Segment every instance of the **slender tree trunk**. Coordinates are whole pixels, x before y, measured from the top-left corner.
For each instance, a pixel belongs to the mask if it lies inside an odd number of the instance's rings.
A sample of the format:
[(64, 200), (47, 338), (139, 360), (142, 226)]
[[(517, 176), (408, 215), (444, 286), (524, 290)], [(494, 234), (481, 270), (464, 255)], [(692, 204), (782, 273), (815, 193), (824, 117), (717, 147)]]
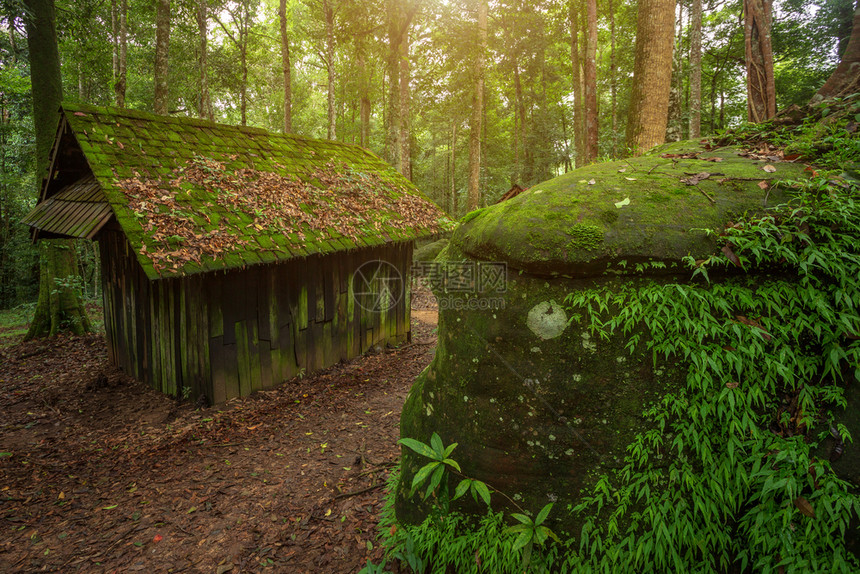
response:
[[(54, 0), (26, 0), (25, 4), (29, 13), (26, 19), (27, 38), (31, 76), (40, 80), (32, 85), (33, 112), (36, 140), (36, 181), (40, 184), (45, 182), (49, 156), (58, 125), (58, 111), (62, 97), (62, 86), (59, 55), (55, 27)], [(78, 335), (91, 330), (89, 321), (78, 294), (72, 286), (77, 273), (73, 240), (40, 240), (40, 284), (38, 301), (26, 339), (55, 335), (62, 330), (69, 330)]]
[(667, 124), (674, 38), (673, 29), (675, 4), (673, 0), (641, 0), (638, 4), (637, 33), (635, 46), (634, 73), (627, 129), (627, 146), (632, 153), (641, 154), (656, 145), (663, 143)]
[(114, 100), (117, 107), (125, 107), (126, 83), (127, 41), (127, 0), (120, 0), (119, 5), (116, 0), (111, 1), (111, 12), (113, 36), (113, 43), (112, 52)]
[(242, 73), (242, 79), (240, 89), (241, 125), (247, 125), (247, 99), (248, 77), (248, 65), (247, 58), (250, 22), (250, 9), (248, 4), (248, 0), (243, 0), (239, 8), (239, 32), (240, 54)]
[(292, 94), (291, 77), (292, 71), (287, 21), (286, 0), (280, 0), (279, 7), (280, 38), (281, 42), (281, 51), (283, 71), (284, 107), (284, 133), (293, 133), (292, 120)]
[(569, 20), (571, 39), (571, 57), (573, 92), (573, 126), (575, 150), (576, 154), (575, 163), (576, 167), (580, 167), (586, 164), (585, 139), (585, 120), (583, 96), (583, 76), (579, 44), (579, 28), (580, 10), (578, 4), (581, 0), (570, 0), (569, 9)]
[(208, 77), (208, 0), (198, 0), (196, 7), (196, 18), (198, 27), (199, 43), (199, 55), (198, 59), (200, 91), (199, 112), (201, 117), (214, 122), (214, 113), (209, 92)]
[(488, 0), (478, 0), (477, 33), (477, 52), (474, 64), (474, 92), (472, 102), (472, 114), (470, 124), (469, 167), (469, 180), (467, 209), (471, 211), (478, 208), (480, 201), (481, 137), (484, 102), (483, 98), (485, 57), (487, 41)]
[(692, 0), (691, 16), (690, 76), (689, 137), (693, 139), (701, 137), (701, 99), (702, 61), (702, 23), (703, 13), (702, 0)]
[(399, 45), (402, 40), (400, 32), (400, 10), (398, 0), (386, 0), (386, 9), (388, 22), (388, 51), (387, 66), (389, 86), (387, 108), (386, 144), (387, 160), (395, 167), (400, 166), (400, 159), (401, 147), (399, 139), (400, 134), (399, 91), (400, 82), (399, 77), (399, 58), (400, 52)]
[(711, 79), (711, 96), (710, 101), (711, 105), (710, 122), (710, 132), (713, 132), (717, 130), (716, 123), (717, 119), (716, 112), (716, 107), (717, 87), (716, 89), (718, 75), (716, 69)]
[(156, 114), (168, 115), (168, 58), (170, 27), (170, 0), (157, 0), (156, 9), (156, 35), (154, 81), (155, 86), (154, 101), (154, 110)]
[(17, 64), (18, 54), (18, 49), (15, 31), (16, 25), (17, 15), (14, 13), (8, 15), (8, 36), (10, 45), (11, 57), (11, 62), (13, 66)]
[(456, 152), (457, 130), (457, 126), (455, 122), (452, 122), (450, 153), (450, 189), (452, 209), (450, 213), (454, 218), (458, 218), (458, 200), (456, 186)]
[(521, 145), (521, 134), (523, 130), (524, 119), (523, 112), (522, 89), (518, 62), (515, 60), (513, 65), (514, 71), (514, 86), (515, 90), (514, 97), (514, 115), (515, 119), (513, 136), (514, 144), (514, 167), (511, 184), (521, 184), (522, 180), (522, 160), (521, 155), (524, 151), (524, 146)]
[(771, 0), (744, 0), (745, 44), (747, 83), (748, 121), (756, 123), (763, 122), (773, 117), (776, 113), (773, 55), (771, 41)]
[(561, 107), (561, 118), (563, 141), (565, 144), (564, 167), (566, 173), (572, 170), (570, 147), (568, 137), (566, 116), (564, 107)]
[(587, 23), (586, 52), (584, 72), (585, 102), (585, 163), (591, 163), (595, 161), (598, 155), (598, 141), (599, 127), (598, 123), (596, 58), (597, 40), (597, 0), (586, 0), (586, 19)]
[(609, 0), (610, 34), (611, 41), (610, 46), (610, 86), (611, 108), (611, 124), (612, 138), (611, 155), (613, 158), (617, 156), (618, 127), (617, 126), (617, 87), (616, 44), (616, 38), (613, 0)]
[[(118, 74), (118, 54), (119, 34), (118, 11), (117, 0), (111, 0), (110, 4), (111, 6), (111, 22), (112, 44), (111, 57), (112, 55), (112, 81), (114, 84), (114, 89)], [(10, 22), (10, 26), (14, 26), (14, 22)]]
[(327, 116), (328, 122), (327, 137), (330, 141), (336, 139), (335, 81), (334, 42), (334, 11), (329, 0), (323, 0), (323, 4), (326, 32), (326, 47), (325, 51), (328, 86), (327, 93)]
[(78, 96), (78, 101), (86, 101), (86, 96), (85, 92), (83, 68), (82, 60), (78, 59), (76, 63), (77, 78)]
[(683, 37), (683, 0), (678, 0), (677, 4), (678, 12), (677, 24), (675, 28), (676, 34), (675, 40), (676, 44), (673, 51), (672, 68), (672, 74), (666, 135), (666, 141), (680, 141), (681, 134), (682, 97), (681, 93), (683, 81), (683, 76), (681, 56), (681, 48)]
[(400, 45), (399, 88), (399, 99), (400, 133), (399, 137), (401, 145), (399, 171), (408, 179), (412, 180), (411, 149), (410, 143), (411, 129), (410, 106), (410, 90), (409, 86), (410, 78), (409, 51), (409, 28), (404, 31)]
[(840, 63), (825, 83), (813, 97), (810, 103), (815, 103), (827, 98), (841, 96), (860, 91), (860, 5), (854, 12), (852, 31)]
[(370, 88), (370, 79), (368, 76), (366, 57), (366, 47), (364, 35), (358, 38), (357, 57), (359, 80), (360, 114), (360, 145), (363, 147), (369, 147), (370, 143), (370, 119), (371, 111)]

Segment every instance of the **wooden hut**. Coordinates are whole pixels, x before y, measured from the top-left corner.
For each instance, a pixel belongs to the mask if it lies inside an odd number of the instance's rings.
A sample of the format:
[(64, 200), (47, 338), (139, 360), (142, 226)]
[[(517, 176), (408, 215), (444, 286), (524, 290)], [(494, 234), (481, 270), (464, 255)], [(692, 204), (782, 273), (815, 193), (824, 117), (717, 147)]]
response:
[(34, 238), (71, 237), (97, 239), (101, 255), (106, 336), (111, 360), (129, 374), (168, 394), (205, 395), (215, 403), (273, 386), (289, 378), (357, 356), (373, 346), (405, 342), (410, 336), (408, 278), (414, 239), (433, 235), (447, 225), (440, 210), (409, 182), (382, 160), (360, 147), (187, 118), (164, 117), (131, 110), (64, 104), (47, 176), (37, 205), (24, 221), (33, 228)]
[(513, 184), (511, 188), (506, 192), (502, 195), (496, 203), (500, 203), (506, 201), (515, 197), (522, 193), (526, 189), (517, 184)]

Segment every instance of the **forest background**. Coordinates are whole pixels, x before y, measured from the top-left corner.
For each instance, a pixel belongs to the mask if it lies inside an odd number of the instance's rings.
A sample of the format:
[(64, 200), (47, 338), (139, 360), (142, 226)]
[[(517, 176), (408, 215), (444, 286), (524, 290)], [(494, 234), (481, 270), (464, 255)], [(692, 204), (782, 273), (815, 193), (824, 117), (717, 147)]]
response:
[[(589, 162), (629, 155), (628, 129), (638, 8), (649, 3), (628, 0), (250, 0), (56, 0), (56, 24), (65, 99), (101, 105), (115, 105), (173, 115), (186, 115), (347, 142), (367, 147), (390, 162), (455, 218), (471, 206), (491, 204), (515, 184), (525, 188)], [(776, 108), (806, 104), (834, 69), (851, 33), (854, 4), (848, 0), (678, 0), (673, 20), (660, 25), (655, 34), (674, 43), (674, 66), (648, 72), (671, 80), (667, 141), (714, 133), (748, 119), (744, 15), (763, 7), (773, 12), (770, 28)], [(26, 7), (22, 0), (2, 0), (0, 18), (0, 309), (34, 304), (38, 290), (39, 256), (27, 229), (18, 222), (37, 201), (30, 73), (25, 27)], [(85, 297), (98, 294), (97, 245), (79, 242), (80, 288)]]

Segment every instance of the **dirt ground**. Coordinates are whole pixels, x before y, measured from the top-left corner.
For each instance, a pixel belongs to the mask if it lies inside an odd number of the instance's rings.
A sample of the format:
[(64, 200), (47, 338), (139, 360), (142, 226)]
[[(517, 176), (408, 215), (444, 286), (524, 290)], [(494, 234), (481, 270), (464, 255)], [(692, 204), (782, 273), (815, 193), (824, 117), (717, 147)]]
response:
[(0, 353), (0, 572), (274, 572), (353, 573), (382, 555), (376, 532), (386, 479), (398, 459), (399, 413), (414, 377), (430, 362), (435, 346), (435, 314), (432, 297), (419, 291), (413, 301), (412, 342), (288, 382), (279, 388), (212, 408), (198, 408), (155, 392), (109, 367), (103, 336), (69, 337), (8, 345)]

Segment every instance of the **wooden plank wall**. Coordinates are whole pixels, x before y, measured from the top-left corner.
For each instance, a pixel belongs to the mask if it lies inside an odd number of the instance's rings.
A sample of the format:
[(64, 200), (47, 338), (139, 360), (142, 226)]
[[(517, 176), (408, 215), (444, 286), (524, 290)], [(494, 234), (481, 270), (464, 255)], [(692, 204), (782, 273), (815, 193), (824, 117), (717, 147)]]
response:
[[(308, 373), (360, 355), (376, 345), (401, 344), (410, 336), (408, 283), (413, 245), (402, 243), (225, 272), (202, 274), (150, 282), (141, 270), (122, 233), (107, 230), (99, 236), (102, 258), (106, 331), (111, 360), (127, 372), (162, 392), (179, 396), (186, 386), (192, 399), (204, 393), (215, 403), (272, 387), (299, 374)], [(356, 295), (354, 273), (363, 264), (376, 259), (390, 263), (403, 280), (405, 288), (394, 308), (377, 313), (358, 302), (372, 300), (375, 294)], [(381, 281), (374, 286), (394, 285)]]

